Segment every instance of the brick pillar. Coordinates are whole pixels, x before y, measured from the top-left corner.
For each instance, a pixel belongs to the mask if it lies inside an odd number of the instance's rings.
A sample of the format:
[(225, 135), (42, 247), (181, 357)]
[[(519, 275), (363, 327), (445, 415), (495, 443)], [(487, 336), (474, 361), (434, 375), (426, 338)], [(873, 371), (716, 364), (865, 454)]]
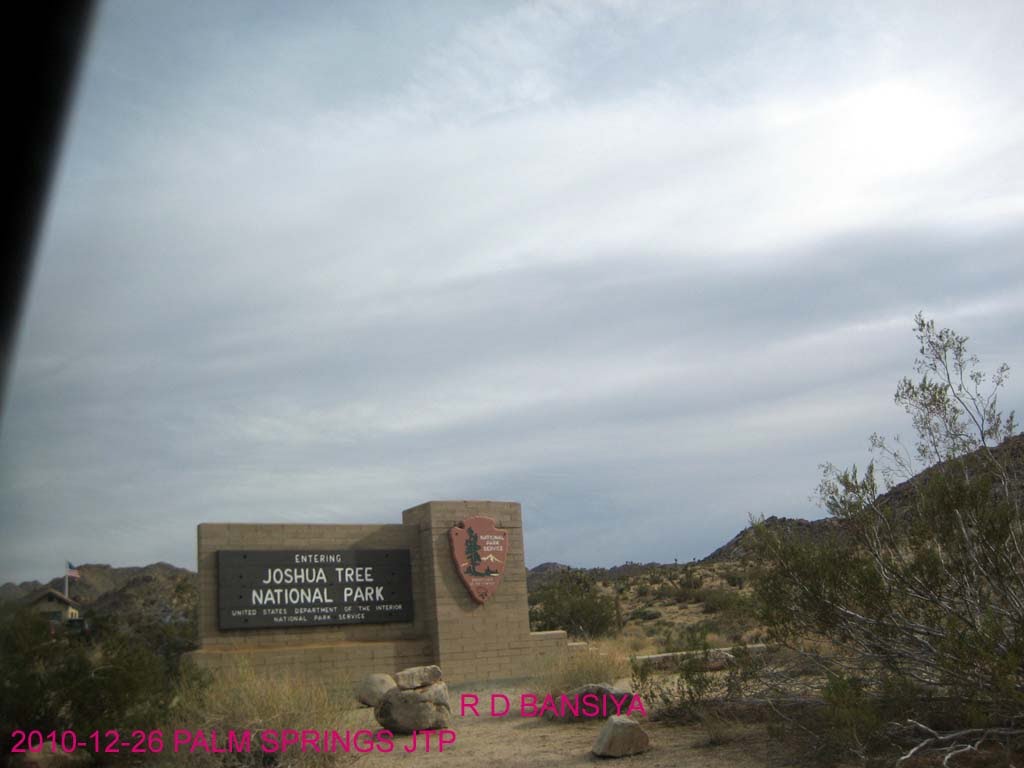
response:
[[(403, 511), (403, 524), (418, 527), (426, 581), (423, 603), (416, 608), (426, 619), (428, 633), (433, 643), (435, 658), (447, 681), (454, 683), (506, 679), (530, 674), (529, 664), (533, 656), (529, 624), (522, 528), (521, 505), (513, 502), (471, 501), (431, 501)], [(476, 515), (494, 518), (498, 527), (508, 531), (508, 550), (503, 580), (496, 593), (482, 606), (473, 601), (458, 575), (452, 558), (448, 536), (449, 529), (463, 519)]]

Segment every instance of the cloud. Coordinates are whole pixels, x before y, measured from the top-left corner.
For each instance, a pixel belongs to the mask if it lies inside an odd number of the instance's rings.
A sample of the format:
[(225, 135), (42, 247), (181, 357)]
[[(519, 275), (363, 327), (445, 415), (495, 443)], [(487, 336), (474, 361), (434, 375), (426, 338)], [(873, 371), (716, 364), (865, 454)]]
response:
[[(0, 440), (0, 504), (5, 542), (0, 579), (46, 576), (54, 560), (192, 563), (194, 525), (203, 520), (394, 521), (401, 509), (428, 498), (481, 496), (524, 501), (529, 559), (593, 563), (703, 556), (743, 526), (749, 513), (816, 514), (807, 501), (819, 461), (862, 461), (868, 433), (906, 427), (890, 396), (915, 355), (909, 322), (919, 308), (975, 337), (986, 361), (1020, 360), (1022, 200), (1020, 53), (1009, 45), (1014, 6), (994, 4), (946, 18), (909, 6), (894, 14), (874, 4), (822, 13), (819, 6), (550, 3), (494, 7), (452, 5), (439, 13), (309, 6), (283, 19), (269, 6), (239, 22), (239, 8), (105, 6), (90, 54), (37, 268)], [(950, 53), (935, 43), (954, 28), (963, 43)], [(587, 546), (566, 547), (565, 535), (582, 526)]]

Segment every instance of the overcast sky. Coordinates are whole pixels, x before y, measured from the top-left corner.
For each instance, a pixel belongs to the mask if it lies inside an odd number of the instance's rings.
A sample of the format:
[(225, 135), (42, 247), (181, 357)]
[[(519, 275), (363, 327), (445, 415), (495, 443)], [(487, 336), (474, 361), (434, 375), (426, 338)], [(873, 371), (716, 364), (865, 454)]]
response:
[(476, 498), (522, 502), (528, 566), (552, 559), (580, 566), (703, 557), (758, 515), (822, 516), (810, 499), (823, 461), (865, 463), (869, 433), (906, 433), (907, 423), (891, 396), (916, 355), (911, 321), (918, 310), (970, 336), (985, 365), (1011, 364), (1006, 408), (1024, 403), (1024, 3), (1008, 2), (444, 2), (118, 2), (102, 4), (83, 68), (36, 265), (0, 435), (0, 581), (57, 576), (65, 561), (195, 566), (195, 525), (200, 522), (399, 522), (401, 510), (429, 499)]

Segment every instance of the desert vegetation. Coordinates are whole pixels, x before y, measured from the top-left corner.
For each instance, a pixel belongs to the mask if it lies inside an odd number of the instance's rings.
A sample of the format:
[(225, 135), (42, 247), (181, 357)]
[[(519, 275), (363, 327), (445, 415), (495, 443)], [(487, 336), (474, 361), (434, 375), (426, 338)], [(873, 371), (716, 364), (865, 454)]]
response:
[[(822, 503), (845, 533), (813, 543), (759, 531), (762, 570), (757, 586), (761, 616), (776, 641), (799, 651), (805, 662), (818, 671), (819, 692), (827, 707), (818, 741), (834, 743), (863, 758), (907, 759), (936, 753), (945, 760), (997, 751), (1009, 762), (1024, 738), (1024, 571), (1020, 463), (1023, 446), (1012, 414), (1002, 415), (996, 399), (1009, 371), (1005, 364), (987, 376), (967, 349), (966, 339), (919, 316), (915, 319), (920, 352), (915, 364), (920, 380), (902, 379), (894, 397), (912, 418), (917, 437), (912, 447), (874, 435), (870, 441), (876, 458), (861, 472), (824, 465), (820, 492)], [(915, 475), (915, 464), (927, 468)]]
[(45, 732), (72, 730), (84, 735), (96, 730), (154, 728), (166, 717), (180, 684), (193, 672), (180, 662), (181, 645), (176, 626), (137, 626), (132, 631), (114, 622), (107, 624), (101, 634), (85, 635), (54, 628), (43, 617), (25, 608), (9, 604), (0, 611), (0, 732), (7, 752), (13, 728)]
[(540, 688), (543, 692), (559, 695), (588, 684), (599, 683), (613, 685), (618, 681), (630, 675), (630, 655), (620, 644), (607, 640), (594, 643), (589, 649), (548, 660), (542, 663), (537, 671)]
[[(606, 598), (617, 607), (618, 624), (609, 631), (633, 658), (633, 687), (649, 701), (656, 717), (705, 727), (709, 744), (725, 743), (731, 730), (753, 721), (763, 723), (789, 759), (822, 765), (851, 760), (880, 764), (1019, 765), (1024, 737), (1024, 524), (1021, 502), (1024, 444), (1012, 415), (1000, 412), (997, 397), (1009, 374), (1004, 364), (988, 375), (967, 348), (967, 339), (918, 315), (914, 324), (920, 351), (914, 365), (917, 377), (900, 380), (894, 399), (910, 416), (917, 437), (912, 444), (871, 435), (872, 460), (863, 471), (825, 464), (818, 497), (830, 517), (820, 522), (762, 520), (701, 563), (645, 567), (609, 580)], [(571, 591), (538, 591), (544, 602), (574, 599)], [(643, 657), (660, 652), (677, 652), (656, 666)], [(545, 603), (552, 615), (569, 611)]]
[(252, 749), (215, 754), (203, 749), (184, 749), (179, 753), (163, 752), (163, 764), (196, 768), (231, 768), (264, 767), (282, 763), (299, 768), (344, 764), (355, 759), (357, 752), (330, 748), (301, 750), (267, 751), (258, 746), (258, 734), (268, 731), (276, 735), (268, 746), (277, 747), (283, 741), (279, 735), (289, 731), (346, 732), (348, 719), (355, 702), (353, 695), (333, 695), (320, 680), (287, 671), (272, 675), (258, 673), (248, 664), (241, 662), (214, 674), (192, 675), (183, 679), (161, 729), (166, 735), (181, 730), (221, 734), (222, 741), (227, 733), (251, 734)]
[(534, 630), (565, 629), (574, 639), (591, 641), (603, 638), (615, 638), (637, 655), (698, 649), (706, 643), (715, 648), (741, 643), (760, 642), (766, 636), (753, 608), (753, 591), (747, 574), (748, 566), (730, 562), (719, 563), (645, 566), (641, 572), (599, 581), (599, 570), (567, 569), (555, 572), (530, 590), (531, 625)]
[[(125, 621), (99, 618), (99, 629), (88, 635), (56, 629), (40, 615), (20, 606), (7, 604), (0, 616), (0, 729), (8, 742), (14, 729), (63, 732), (72, 730), (82, 736), (116, 730), (126, 735), (137, 730), (160, 733), (168, 740), (177, 730), (205, 733), (209, 739), (218, 732), (222, 743), (229, 732), (258, 734), (266, 730), (344, 730), (354, 700), (351, 695), (331, 695), (322, 682), (286, 670), (274, 675), (258, 674), (243, 662), (214, 674), (196, 669), (181, 656), (190, 646), (187, 626), (138, 623), (129, 629)], [(174, 750), (168, 742), (157, 755), (147, 756), (151, 764), (202, 766), (267, 766), (276, 764), (284, 754), (254, 749), (213, 753), (203, 748)], [(297, 766), (336, 765), (350, 758), (345, 752), (288, 751), (287, 764)], [(98, 753), (94, 761), (107, 764), (137, 764), (137, 755)], [(10, 743), (4, 744), (4, 754), (10, 752)]]

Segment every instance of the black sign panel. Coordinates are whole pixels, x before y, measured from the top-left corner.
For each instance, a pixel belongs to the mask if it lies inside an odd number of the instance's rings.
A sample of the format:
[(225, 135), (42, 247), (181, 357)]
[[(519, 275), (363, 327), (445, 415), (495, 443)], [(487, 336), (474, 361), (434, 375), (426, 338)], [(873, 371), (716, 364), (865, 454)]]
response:
[(281, 628), (413, 621), (411, 565), (409, 550), (217, 551), (218, 575), (218, 625), (220, 629)]

